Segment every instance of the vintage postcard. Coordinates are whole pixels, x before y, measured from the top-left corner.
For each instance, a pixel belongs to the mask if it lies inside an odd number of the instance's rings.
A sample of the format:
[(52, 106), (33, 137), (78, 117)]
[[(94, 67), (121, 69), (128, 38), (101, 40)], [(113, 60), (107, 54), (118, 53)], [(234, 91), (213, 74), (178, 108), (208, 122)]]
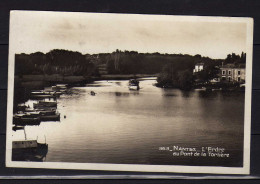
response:
[(89, 13), (29, 11), (10, 11), (10, 30), (7, 129), (6, 167), (102, 170), (127, 171), (201, 173), (226, 174), (250, 174), (250, 135), (253, 31), (253, 19), (249, 18), (149, 15)]

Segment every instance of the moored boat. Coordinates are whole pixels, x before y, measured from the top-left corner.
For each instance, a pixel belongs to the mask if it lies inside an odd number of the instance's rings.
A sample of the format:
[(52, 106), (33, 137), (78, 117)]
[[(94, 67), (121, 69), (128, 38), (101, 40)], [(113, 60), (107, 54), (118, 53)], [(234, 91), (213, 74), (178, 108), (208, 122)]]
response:
[(34, 95), (32, 96), (37, 95), (45, 95), (45, 91), (41, 90), (37, 91), (31, 91), (31, 95)]
[(13, 141), (12, 144), (12, 160), (15, 161), (44, 161), (42, 160), (46, 157), (48, 150), (48, 144), (44, 143), (38, 143), (38, 141), (36, 140), (24, 140), (20, 141)]
[(38, 99), (51, 98), (56, 98), (57, 96), (50, 94), (44, 94), (42, 95), (33, 95), (32, 94), (31, 99)]
[(19, 115), (15, 115), (13, 118), (13, 124), (17, 125), (15, 126), (21, 125), (19, 126), (32, 125), (39, 125), (41, 121), (39, 117), (32, 117), (25, 114), (21, 115), (23, 114), (17, 114)]
[(42, 122), (43, 121), (60, 121), (60, 113), (59, 113), (55, 111), (41, 111), (40, 114), (40, 116), (39, 116)]
[(135, 79), (130, 79), (129, 82), (128, 86), (130, 90), (139, 90), (140, 89), (139, 85), (139, 81)]
[[(16, 119), (17, 117), (22, 118), (28, 118), (26, 119), (31, 118), (31, 119), (34, 118), (40, 118), (40, 121), (60, 121), (60, 113), (56, 112), (56, 110), (46, 110), (40, 109), (42, 110), (37, 111), (37, 109), (34, 111), (32, 111), (19, 114), (15, 115)], [(21, 119), (17, 119), (16, 122), (20, 120)]]
[(40, 90), (38, 91), (32, 91), (31, 93), (31, 97), (36, 98), (52, 98), (59, 97), (62, 93), (63, 92), (55, 91)]
[(52, 86), (52, 90), (58, 92), (66, 92), (67, 88), (67, 84), (58, 84), (54, 86)]
[(13, 131), (22, 130), (24, 130), (24, 126), (16, 126), (16, 125), (12, 127)]
[(18, 104), (17, 107), (17, 111), (23, 111), (28, 107), (26, 105), (22, 104)]
[(39, 101), (38, 103), (34, 103), (33, 106), (36, 110), (37, 107), (38, 109), (41, 108), (52, 107), (57, 108), (57, 102), (51, 102)]

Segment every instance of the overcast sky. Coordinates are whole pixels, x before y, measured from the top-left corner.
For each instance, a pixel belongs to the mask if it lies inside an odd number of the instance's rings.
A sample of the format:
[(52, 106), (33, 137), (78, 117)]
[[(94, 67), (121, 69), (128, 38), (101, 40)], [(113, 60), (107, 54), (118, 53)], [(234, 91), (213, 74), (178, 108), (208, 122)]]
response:
[(199, 54), (213, 58), (225, 58), (228, 54), (233, 52), (239, 54), (246, 49), (246, 23), (241, 22), (219, 21), (196, 17), (191, 20), (176, 16), (159, 16), (137, 15), (104, 14), (49, 12), (25, 12), (17, 11), (12, 13), (11, 30), (11, 44), (14, 44), (15, 53), (31, 53), (39, 51), (46, 53), (53, 49), (62, 49), (78, 51), (84, 54), (103, 53), (112, 52), (118, 49), (123, 50), (136, 51), (144, 53), (148, 52), (192, 54), (191, 55)]

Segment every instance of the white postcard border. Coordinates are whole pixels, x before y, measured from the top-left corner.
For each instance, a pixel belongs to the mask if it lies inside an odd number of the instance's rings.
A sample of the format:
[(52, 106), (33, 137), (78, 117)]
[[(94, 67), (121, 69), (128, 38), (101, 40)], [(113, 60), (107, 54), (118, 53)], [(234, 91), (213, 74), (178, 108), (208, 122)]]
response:
[[(125, 171), (155, 172), (165, 172), (188, 173), (200, 173), (223, 174), (250, 174), (250, 146), (251, 124), (251, 104), (252, 82), (252, 63), (253, 41), (253, 18), (223, 17), (189, 16), (158, 15), (148, 15), (126, 14), (115, 14), (93, 13), (60, 12), (27, 11), (11, 11), (10, 16), (9, 52), (8, 71), (8, 87), (7, 120), (6, 159), (6, 167), (29, 168), (64, 169), (93, 170), (102, 170)], [(246, 23), (247, 27), (246, 72), (245, 108), (244, 115), (244, 144), (243, 167), (195, 166), (165, 165), (152, 165), (130, 164), (111, 164), (89, 163), (49, 162), (29, 162), (13, 161), (11, 160), (12, 148), (12, 144), (11, 140), (12, 134), (13, 101), (14, 89), (14, 50), (16, 38), (15, 35), (15, 31), (20, 31), (15, 29), (15, 21), (17, 16), (21, 16), (24, 14), (31, 14), (38, 13), (47, 14), (51, 13), (64, 14), (71, 14), (80, 16), (85, 15), (92, 16), (95, 18), (105, 16), (112, 19), (114, 17), (119, 16), (123, 19), (131, 17), (134, 18), (149, 20), (164, 20), (187, 21), (221, 22), (235, 22)]]

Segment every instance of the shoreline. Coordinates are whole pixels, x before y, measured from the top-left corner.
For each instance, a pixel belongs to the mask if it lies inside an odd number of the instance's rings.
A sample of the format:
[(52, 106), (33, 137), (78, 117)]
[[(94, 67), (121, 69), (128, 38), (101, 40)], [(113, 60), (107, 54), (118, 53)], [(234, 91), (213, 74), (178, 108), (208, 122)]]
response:
[(99, 80), (127, 80), (135, 78), (141, 78), (152, 77), (156, 77), (159, 75), (157, 74), (109, 74), (105, 75), (101, 75), (100, 77), (93, 78), (94, 80), (92, 81)]
[(31, 88), (37, 87), (36, 88), (50, 85), (59, 84), (67, 84), (73, 86), (82, 85), (96, 81), (105, 80), (128, 80), (134, 78), (156, 77), (157, 77), (158, 74), (110, 74), (102, 75), (98, 77), (84, 76), (64, 76), (57, 74), (54, 74), (50, 75), (27, 75), (17, 76), (16, 74), (14, 81), (16, 83), (20, 83), (22, 87)]
[[(57, 74), (54, 74), (50, 75), (29, 75), (17, 76), (16, 74), (14, 82), (20, 86), (30, 89), (36, 89), (41, 88), (52, 85), (59, 84), (66, 84), (72, 87), (73, 86), (82, 86), (86, 84), (91, 83), (95, 81), (108, 80), (127, 80), (135, 78), (139, 78), (158, 77), (159, 74), (110, 74), (102, 75), (98, 77), (82, 76), (64, 76)], [(215, 90), (232, 91), (241, 90), (241, 88), (237, 86), (231, 85), (226, 86), (222, 84), (223, 85), (197, 85), (190, 88), (192, 89), (181, 89), (177, 87), (169, 86), (156, 83), (156, 85), (154, 86), (161, 88), (178, 89), (187, 91), (188, 90), (192, 90), (196, 89), (199, 90), (203, 90), (204, 87), (208, 91)]]

